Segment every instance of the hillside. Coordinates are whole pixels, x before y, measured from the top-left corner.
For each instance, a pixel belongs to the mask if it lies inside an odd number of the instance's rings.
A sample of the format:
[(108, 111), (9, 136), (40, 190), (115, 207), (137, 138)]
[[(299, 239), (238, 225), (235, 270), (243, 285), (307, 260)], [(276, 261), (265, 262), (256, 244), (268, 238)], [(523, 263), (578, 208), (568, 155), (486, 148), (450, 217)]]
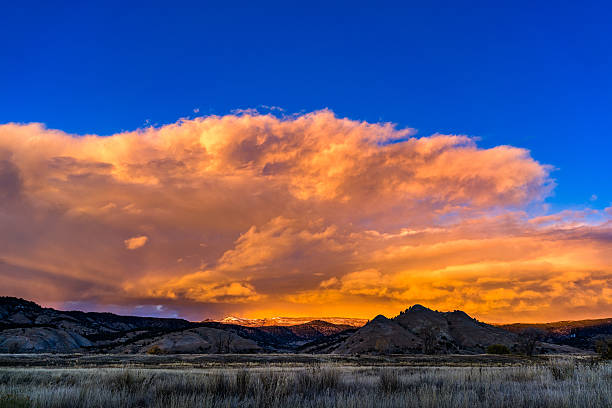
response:
[(144, 333), (157, 333), (185, 329), (191, 325), (188, 321), (180, 319), (171, 319), (125, 316), (121, 316), (110, 313), (103, 313), (72, 311), (60, 311), (50, 308), (43, 308), (35, 303), (21, 299), (9, 297), (0, 297), (0, 352), (65, 352), (100, 347), (119, 341), (127, 341)]
[[(520, 341), (519, 335), (500, 328), (480, 322), (461, 311), (445, 312), (434, 311), (420, 305), (415, 305), (391, 319), (380, 315), (345, 339), (327, 348), (327, 351), (339, 354), (354, 354), (371, 353), (390, 354), (415, 353), (438, 354), (473, 354), (484, 353), (488, 345), (497, 344), (503, 344), (513, 351), (519, 351)], [(561, 347), (544, 343), (538, 343), (538, 352), (575, 352), (580, 351), (569, 347)]]
[(512, 332), (520, 334), (526, 330), (536, 330), (540, 332), (544, 341), (551, 343), (570, 346), (587, 349), (594, 349), (595, 343), (599, 340), (608, 339), (612, 338), (612, 318), (606, 318), (604, 319), (592, 319), (572, 321), (563, 321), (544, 323), (520, 323), (497, 325), (499, 327)]
[[(445, 312), (434, 311), (416, 304), (392, 319), (380, 315), (361, 327), (318, 320), (291, 325), (245, 325), (214, 321), (190, 322), (185, 320), (115, 315), (111, 313), (89, 313), (77, 311), (62, 311), (42, 307), (30, 301), (9, 297), (0, 297), (0, 353), (82, 352), (89, 353), (275, 353), (395, 354), (476, 354), (485, 352), (487, 345), (503, 344), (513, 351), (520, 351), (521, 335), (524, 325), (494, 326), (477, 321), (461, 311)], [(549, 330), (537, 347), (537, 352), (579, 352), (574, 346), (591, 348), (593, 340), (610, 332), (612, 326), (605, 320), (588, 323), (564, 322), (542, 325), (543, 329)]]
[(289, 352), (309, 342), (353, 328), (347, 325), (338, 325), (322, 321), (315, 321), (289, 326), (272, 326), (252, 327), (208, 321), (197, 323), (184, 320), (130, 316), (121, 316), (110, 313), (88, 313), (77, 311), (60, 311), (50, 308), (44, 308), (31, 301), (9, 297), (0, 297), (0, 352), (32, 353), (41, 352), (62, 352), (145, 353), (155, 347), (156, 352), (167, 353), (218, 353)]

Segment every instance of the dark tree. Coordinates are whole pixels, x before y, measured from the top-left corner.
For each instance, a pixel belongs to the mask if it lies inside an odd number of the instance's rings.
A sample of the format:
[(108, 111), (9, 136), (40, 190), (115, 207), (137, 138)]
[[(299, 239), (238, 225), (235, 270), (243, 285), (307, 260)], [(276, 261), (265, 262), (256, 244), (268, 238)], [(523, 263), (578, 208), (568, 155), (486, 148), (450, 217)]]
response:
[(437, 344), (438, 340), (434, 327), (430, 326), (424, 326), (420, 331), (420, 336), (423, 342), (423, 353), (428, 354), (435, 354)]
[(612, 359), (612, 339), (603, 339), (605, 340), (601, 340), (597, 341), (596, 346), (596, 350), (602, 359), (606, 359), (607, 360)]
[(223, 335), (219, 335), (221, 336), (216, 340), (215, 345), (215, 352), (219, 354), (225, 354), (230, 352), (231, 347), (231, 337), (228, 333)]
[(537, 343), (543, 339), (545, 335), (545, 332), (539, 329), (535, 328), (528, 328), (519, 333), (519, 350), (523, 353), (529, 356), (533, 356), (535, 354)]

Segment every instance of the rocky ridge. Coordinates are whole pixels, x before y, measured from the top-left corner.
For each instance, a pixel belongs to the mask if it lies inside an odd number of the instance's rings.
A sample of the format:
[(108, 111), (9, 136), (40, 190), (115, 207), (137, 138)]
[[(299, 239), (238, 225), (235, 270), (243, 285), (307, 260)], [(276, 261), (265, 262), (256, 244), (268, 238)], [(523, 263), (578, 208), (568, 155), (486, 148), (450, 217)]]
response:
[(311, 341), (352, 328), (348, 325), (337, 325), (323, 321), (314, 321), (288, 326), (270, 326), (252, 327), (208, 321), (196, 323), (185, 320), (115, 315), (111, 313), (101, 313), (73, 311), (60, 311), (50, 308), (44, 308), (33, 302), (11, 297), (0, 297), (0, 353), (76, 352), (119, 353), (240, 353), (267, 352), (290, 352)]
[[(522, 333), (480, 322), (461, 311), (438, 312), (419, 305), (412, 306), (392, 319), (380, 315), (361, 327), (318, 320), (292, 325), (265, 325), (259, 326), (232, 324), (214, 321), (192, 322), (180, 319), (122, 316), (109, 313), (89, 313), (77, 311), (62, 311), (42, 307), (30, 301), (9, 297), (0, 297), (0, 353), (69, 353), (73, 352), (96, 353), (143, 353), (162, 354), (185, 353), (296, 353), (375, 354), (483, 354), (491, 344), (500, 344), (515, 352), (521, 352)], [(578, 348), (541, 338), (536, 347), (536, 352), (582, 352)], [(597, 322), (596, 333), (607, 330), (607, 322)], [(577, 325), (583, 330), (596, 330), (589, 326)]]
[[(519, 335), (495, 326), (480, 322), (461, 311), (445, 312), (438, 312), (419, 305), (415, 305), (391, 319), (380, 315), (342, 341), (328, 348), (324, 351), (340, 354), (357, 354), (368, 353), (391, 354), (411, 354), (415, 353), (438, 354), (478, 354), (486, 352), (487, 347), (494, 344), (504, 345), (511, 351), (520, 352), (521, 343)], [(538, 352), (579, 352), (580, 350), (570, 347), (565, 347), (539, 342), (538, 347)]]

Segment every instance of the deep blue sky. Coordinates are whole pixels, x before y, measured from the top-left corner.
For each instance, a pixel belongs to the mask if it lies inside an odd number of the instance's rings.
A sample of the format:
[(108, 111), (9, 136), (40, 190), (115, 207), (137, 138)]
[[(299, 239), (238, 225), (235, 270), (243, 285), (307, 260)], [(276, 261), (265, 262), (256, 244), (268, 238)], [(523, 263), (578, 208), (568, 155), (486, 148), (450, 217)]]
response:
[(528, 148), (536, 159), (559, 169), (552, 174), (559, 184), (550, 200), (554, 207), (608, 207), (612, 199), (612, 140), (612, 5), (601, 2), (495, 2), (427, 1), (391, 3), (288, 2), (131, 2), (99, 2), (23, 2), (0, 6), (0, 123), (36, 121), (68, 132), (106, 134), (137, 128), (149, 123), (162, 125), (193, 114), (224, 114), (238, 108), (256, 108), (261, 105), (280, 106), (290, 113), (328, 108), (340, 116), (369, 121), (388, 121), (418, 129), (421, 136), (437, 132), (481, 136), (481, 146), (508, 144)]

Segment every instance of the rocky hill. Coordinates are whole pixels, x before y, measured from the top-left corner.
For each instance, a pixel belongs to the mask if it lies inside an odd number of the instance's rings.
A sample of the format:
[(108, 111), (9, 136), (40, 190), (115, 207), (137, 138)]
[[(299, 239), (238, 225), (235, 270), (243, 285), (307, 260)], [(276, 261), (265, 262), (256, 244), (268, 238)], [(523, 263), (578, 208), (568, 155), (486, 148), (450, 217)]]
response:
[[(484, 353), (489, 345), (500, 344), (507, 346), (510, 350), (517, 351), (520, 345), (519, 335), (500, 328), (480, 322), (461, 311), (447, 312), (434, 311), (420, 305), (415, 305), (391, 319), (380, 315), (342, 341), (328, 347), (325, 351), (340, 354), (380, 353), (384, 354), (407, 353), (447, 354), (469, 354)], [(568, 352), (575, 352), (579, 350), (540, 343), (537, 351)]]
[[(296, 336), (302, 339), (312, 340), (335, 334), (347, 330), (356, 328), (355, 326), (342, 324), (334, 324), (326, 321), (318, 320), (314, 320), (309, 322), (290, 326), (281, 326), (284, 327)], [(265, 326), (260, 328), (265, 331), (272, 332), (274, 326)]]
[(0, 352), (26, 353), (49, 352), (64, 352), (143, 353), (147, 352), (168, 353), (240, 353), (263, 352), (289, 352), (309, 342), (353, 328), (347, 325), (336, 325), (321, 320), (289, 326), (272, 326), (252, 327), (220, 323), (211, 321), (197, 323), (184, 320), (115, 315), (111, 313), (88, 313), (77, 311), (60, 311), (50, 308), (44, 308), (30, 301), (11, 297), (0, 297)]
[(60, 311), (49, 308), (43, 308), (35, 303), (21, 299), (9, 297), (0, 297), (0, 352), (66, 352), (104, 346), (119, 340), (126, 340), (145, 333), (159, 333), (168, 331), (185, 329), (191, 325), (189, 321), (178, 319), (147, 318), (130, 316), (121, 316), (109, 313), (88, 313), (77, 311)]
[(572, 346), (584, 349), (594, 349), (597, 341), (601, 340), (612, 339), (612, 318), (594, 319), (571, 321), (562, 321), (546, 323), (521, 323), (498, 325), (497, 326), (504, 329), (518, 334), (522, 334), (526, 331), (538, 331), (542, 339), (549, 343)]
[[(0, 353), (78, 352), (101, 353), (153, 353), (157, 354), (186, 353), (279, 353), (287, 352), (353, 354), (375, 353), (380, 354), (411, 353), (450, 354), (466, 354), (483, 353), (490, 344), (503, 344), (513, 351), (519, 351), (522, 337), (517, 327), (502, 328), (480, 322), (460, 311), (437, 312), (416, 304), (392, 319), (380, 315), (362, 327), (316, 320), (293, 325), (266, 325), (258, 326), (223, 323), (215, 321), (191, 322), (184, 320), (114, 315), (110, 313), (88, 313), (77, 311), (62, 311), (42, 307), (32, 302), (12, 297), (0, 297)], [(594, 325), (576, 325), (568, 333), (564, 330), (558, 335), (571, 336), (579, 329), (584, 336), (592, 332), (598, 335), (609, 328), (605, 321)], [(537, 352), (580, 352), (564, 343), (552, 344), (541, 342), (537, 344)]]
[(256, 353), (264, 351), (254, 340), (242, 337), (234, 333), (209, 327), (197, 327), (193, 328), (140, 339), (126, 344), (120, 344), (112, 352), (133, 353), (165, 354), (190, 353), (220, 354), (229, 353)]

